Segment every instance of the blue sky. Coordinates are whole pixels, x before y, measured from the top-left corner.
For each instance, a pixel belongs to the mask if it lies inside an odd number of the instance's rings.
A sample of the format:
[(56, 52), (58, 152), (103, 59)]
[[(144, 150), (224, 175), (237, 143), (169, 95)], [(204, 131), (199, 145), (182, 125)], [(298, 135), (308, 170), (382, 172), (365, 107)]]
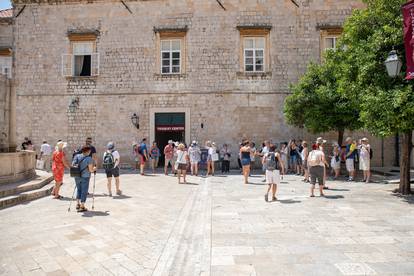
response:
[(6, 9), (11, 7), (11, 3), (10, 0), (0, 0), (0, 9)]

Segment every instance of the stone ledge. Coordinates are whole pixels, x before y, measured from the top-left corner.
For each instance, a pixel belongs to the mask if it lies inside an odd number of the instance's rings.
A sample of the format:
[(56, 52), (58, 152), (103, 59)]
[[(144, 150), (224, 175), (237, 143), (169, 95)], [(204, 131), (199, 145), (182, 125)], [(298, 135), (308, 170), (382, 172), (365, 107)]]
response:
[(154, 80), (186, 80), (187, 78), (187, 74), (154, 74)]
[(272, 72), (268, 71), (269, 72), (238, 72), (236, 73), (237, 79), (257, 80), (270, 80), (272, 76)]

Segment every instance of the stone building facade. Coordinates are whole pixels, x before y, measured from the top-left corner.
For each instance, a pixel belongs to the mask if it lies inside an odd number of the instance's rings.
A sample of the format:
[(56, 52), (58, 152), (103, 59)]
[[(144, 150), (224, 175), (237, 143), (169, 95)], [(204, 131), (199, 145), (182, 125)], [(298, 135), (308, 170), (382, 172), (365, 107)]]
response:
[[(17, 100), (17, 138), (21, 141), (26, 135), (38, 144), (45, 138), (51, 143), (60, 139), (66, 140), (73, 146), (81, 144), (87, 136), (93, 137), (98, 150), (102, 152), (108, 141), (115, 141), (125, 163), (132, 161), (131, 146), (133, 141), (144, 137), (164, 143), (168, 137), (184, 140), (188, 143), (193, 140), (201, 142), (212, 140), (219, 144), (230, 143), (234, 152), (242, 136), (258, 142), (269, 138), (276, 142), (302, 137), (313, 140), (315, 136), (286, 124), (283, 113), (284, 98), (289, 94), (289, 85), (297, 81), (311, 61), (318, 61), (324, 48), (333, 47), (343, 22), (353, 9), (363, 7), (359, 0), (298, 0), (299, 8), (289, 0), (225, 0), (138, 0), (134, 1), (90, 0), (50, 1), (14, 0), (14, 81)], [(386, 164), (392, 164), (392, 146), (387, 146)], [(139, 129), (130, 122), (134, 113), (139, 119)], [(380, 149), (380, 140), (374, 140), (374, 147)], [(375, 162), (378, 166), (380, 154), (375, 154)], [(335, 139), (335, 134), (326, 134), (329, 139)]]

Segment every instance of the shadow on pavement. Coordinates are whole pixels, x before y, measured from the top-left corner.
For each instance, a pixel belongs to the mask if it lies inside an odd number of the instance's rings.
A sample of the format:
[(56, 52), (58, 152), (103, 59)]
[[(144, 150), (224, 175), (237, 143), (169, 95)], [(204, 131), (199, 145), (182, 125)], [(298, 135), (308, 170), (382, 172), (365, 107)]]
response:
[(330, 188), (327, 190), (336, 191), (351, 191), (348, 189), (340, 189), (334, 188)]
[(115, 199), (128, 199), (133, 197), (129, 196), (123, 194), (121, 195), (116, 195), (111, 198)]
[(301, 201), (290, 199), (286, 199), (282, 200), (278, 200), (274, 202), (279, 202), (283, 204), (290, 204), (301, 203)]
[(200, 185), (198, 183), (188, 182), (184, 183), (182, 183), (180, 184), (187, 185)]
[(328, 199), (342, 199), (345, 197), (341, 195), (325, 195), (324, 197)]
[(413, 193), (412, 195), (403, 195), (396, 193), (392, 193), (393, 196), (403, 200), (403, 202), (410, 204), (414, 204), (414, 197)]
[(109, 215), (109, 211), (104, 211), (106, 212), (100, 211), (94, 211), (89, 210), (85, 212), (82, 215), (82, 217), (88, 217), (103, 216), (107, 216)]

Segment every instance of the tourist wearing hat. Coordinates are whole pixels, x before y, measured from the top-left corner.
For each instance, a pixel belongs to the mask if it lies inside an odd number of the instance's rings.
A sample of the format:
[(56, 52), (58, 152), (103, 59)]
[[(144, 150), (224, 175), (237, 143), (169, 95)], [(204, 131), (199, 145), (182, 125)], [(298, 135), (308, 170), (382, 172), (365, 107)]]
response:
[(171, 167), (171, 171), (174, 175), (175, 171), (174, 166), (175, 166), (174, 157), (174, 148), (173, 143), (175, 143), (171, 140), (169, 140), (167, 145), (164, 148), (165, 163), (164, 170), (165, 175), (168, 175), (168, 166), (170, 163)]
[(357, 150), (357, 148), (352, 138), (351, 137), (347, 137), (346, 140), (346, 168), (349, 174), (348, 182), (349, 181), (353, 181), (355, 177), (355, 161)]
[(76, 155), (73, 160), (72, 163), (73, 166), (78, 166), (81, 172), (80, 177), (75, 177), (76, 186), (77, 190), (77, 196), (76, 194), (77, 203), (76, 208), (79, 212), (83, 212), (87, 211), (85, 204), (87, 197), (89, 187), (89, 183), (91, 174), (96, 172), (96, 168), (95, 163), (91, 156), (91, 147), (88, 145), (84, 145), (81, 150), (81, 153)]
[(181, 175), (183, 178), (183, 182), (184, 184), (187, 183), (186, 180), (186, 176), (187, 164), (189, 160), (189, 157), (187, 152), (185, 149), (185, 145), (182, 143), (180, 143), (177, 147), (177, 159), (176, 168), (178, 179), (178, 184), (181, 184)]
[(198, 164), (201, 160), (201, 150), (196, 141), (192, 141), (192, 142), (188, 150), (189, 158), (190, 158), (191, 170), (191, 175), (199, 176), (198, 175)]
[(371, 148), (368, 142), (369, 142), (367, 138), (363, 138), (360, 142), (359, 149), (359, 169), (363, 171), (363, 182), (369, 183), (371, 175), (370, 168)]
[(335, 179), (336, 181), (340, 174), (341, 160), (341, 148), (338, 143), (334, 142), (332, 145), (332, 146), (331, 167), (333, 171), (334, 175), (334, 181)]
[(112, 191), (111, 187), (112, 177), (116, 178), (115, 179), (116, 193), (117, 195), (121, 195), (122, 193), (120, 189), (120, 181), (119, 177), (120, 173), (119, 167), (120, 161), (120, 156), (119, 152), (115, 149), (115, 145), (112, 141), (107, 144), (107, 151), (104, 153), (103, 158), (103, 167), (104, 167), (107, 178), (107, 180), (108, 196), (112, 196)]
[(63, 179), (65, 167), (70, 168), (69, 164), (66, 160), (64, 151), (63, 149), (68, 145), (64, 142), (58, 142), (56, 146), (56, 149), (53, 153), (52, 158), (52, 170), (55, 182), (55, 185), (51, 193), (54, 197), (56, 199), (60, 199), (63, 197), (59, 195), (60, 188), (63, 183)]

